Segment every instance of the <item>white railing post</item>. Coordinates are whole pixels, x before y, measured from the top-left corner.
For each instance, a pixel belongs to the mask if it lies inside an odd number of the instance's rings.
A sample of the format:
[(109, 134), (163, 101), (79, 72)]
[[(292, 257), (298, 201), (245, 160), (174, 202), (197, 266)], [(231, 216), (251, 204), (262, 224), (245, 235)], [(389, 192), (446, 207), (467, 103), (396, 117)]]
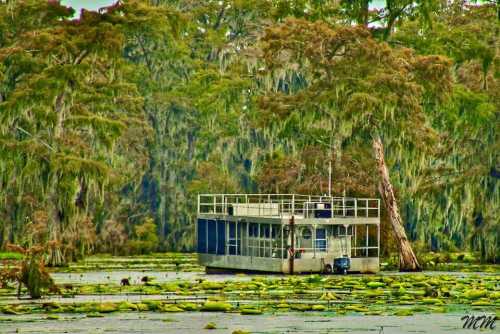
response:
[(380, 199), (377, 199), (377, 217), (380, 218)]
[(316, 225), (317, 224), (313, 225), (312, 240), (313, 254), (313, 258), (316, 258)]
[(200, 212), (200, 194), (197, 195), (198, 200), (197, 209), (197, 213), (199, 216)]
[(292, 213), (290, 214), (294, 215), (295, 213), (295, 194), (292, 194)]
[(368, 253), (369, 241), (369, 226), (367, 223), (366, 228), (366, 247), (365, 256), (368, 257)]
[(342, 207), (343, 217), (347, 216), (346, 215), (346, 210), (345, 197), (342, 197)]
[(271, 196), (272, 195), (268, 194), (268, 203), (265, 205), (267, 205), (267, 209), (266, 207), (268, 214), (268, 215), (272, 216), (272, 209), (271, 200)]
[(357, 198), (355, 198), (354, 201), (354, 217), (357, 218)]
[(216, 195), (213, 195), (213, 211), (215, 215), (216, 213)]
[(377, 257), (380, 257), (380, 224), (377, 224)]
[(333, 197), (330, 197), (331, 205), (331, 209), (330, 207), (331, 211), (331, 218), (334, 218), (334, 204)]

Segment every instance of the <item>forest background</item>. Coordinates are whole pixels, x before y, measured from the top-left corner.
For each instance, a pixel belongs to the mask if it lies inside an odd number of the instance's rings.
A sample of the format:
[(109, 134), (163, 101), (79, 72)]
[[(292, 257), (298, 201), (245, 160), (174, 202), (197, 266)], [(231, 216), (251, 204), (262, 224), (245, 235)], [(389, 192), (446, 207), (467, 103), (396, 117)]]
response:
[[(197, 194), (222, 192), (327, 194), (330, 162), (332, 166), (334, 196), (383, 197), (375, 142), (381, 145), (406, 234), (419, 254), (428, 251), (471, 251), (487, 262), (497, 262), (500, 256), (499, 183), (499, 63), (498, 40), (500, 13), (497, 2), (402, 0), (383, 1), (375, 8), (371, 1), (281, 0), (172, 0), (126, 1), (92, 12), (79, 13), (55, 1), (9, 0), (0, 2), (0, 242), (3, 249), (11, 242), (26, 247), (41, 243), (49, 245), (48, 263), (58, 266), (92, 253), (137, 254), (168, 250), (193, 251)], [(386, 204), (382, 219), (382, 246), (385, 257), (398, 249), (392, 230), (392, 215)]]

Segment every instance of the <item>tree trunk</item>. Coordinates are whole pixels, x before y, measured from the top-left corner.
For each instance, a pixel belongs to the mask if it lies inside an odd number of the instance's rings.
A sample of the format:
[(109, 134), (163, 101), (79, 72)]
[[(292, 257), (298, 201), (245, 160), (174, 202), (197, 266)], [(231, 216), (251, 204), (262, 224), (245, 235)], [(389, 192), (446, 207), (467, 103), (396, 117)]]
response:
[(405, 232), (392, 185), (390, 181), (388, 169), (385, 162), (383, 144), (379, 136), (375, 136), (373, 139), (373, 148), (380, 180), (379, 189), (380, 194), (383, 200), (390, 219), (394, 235), (397, 241), (399, 251), (400, 265), (400, 271), (420, 271), (421, 268), (409, 242)]

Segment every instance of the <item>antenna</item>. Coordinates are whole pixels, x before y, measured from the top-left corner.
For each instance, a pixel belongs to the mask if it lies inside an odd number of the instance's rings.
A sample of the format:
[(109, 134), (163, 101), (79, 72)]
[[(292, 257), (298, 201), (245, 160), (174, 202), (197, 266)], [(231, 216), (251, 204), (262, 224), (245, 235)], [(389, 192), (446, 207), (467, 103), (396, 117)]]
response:
[(328, 196), (331, 197), (332, 179), (332, 162), (330, 157), (329, 162), (329, 172), (328, 189)]

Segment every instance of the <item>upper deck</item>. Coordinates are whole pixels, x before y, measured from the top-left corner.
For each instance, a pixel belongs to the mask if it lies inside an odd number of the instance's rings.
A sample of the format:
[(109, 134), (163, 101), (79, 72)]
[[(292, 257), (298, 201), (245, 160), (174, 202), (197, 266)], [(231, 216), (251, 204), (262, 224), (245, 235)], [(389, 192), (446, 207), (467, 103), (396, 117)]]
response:
[(344, 218), (358, 219), (362, 218), (379, 221), (380, 215), (380, 200), (375, 198), (356, 198), (342, 197), (320, 196), (293, 194), (200, 194), (198, 197), (198, 216), (233, 216), (263, 218), (289, 219), (292, 215), (297, 220)]

